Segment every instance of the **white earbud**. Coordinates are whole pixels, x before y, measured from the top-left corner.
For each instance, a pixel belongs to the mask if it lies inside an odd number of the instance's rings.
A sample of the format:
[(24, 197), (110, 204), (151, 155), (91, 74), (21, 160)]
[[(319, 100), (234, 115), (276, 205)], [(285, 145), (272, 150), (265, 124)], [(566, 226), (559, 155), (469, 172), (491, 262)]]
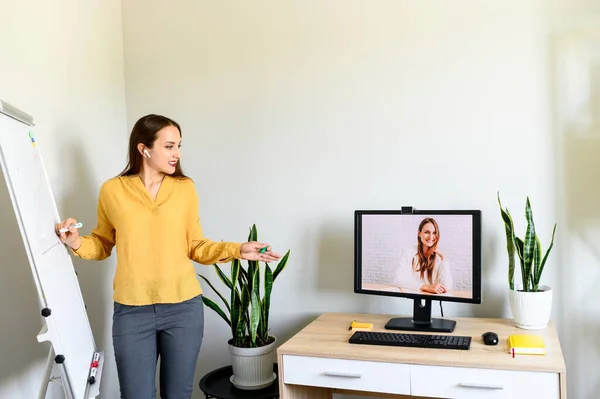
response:
[(148, 149), (144, 149), (144, 153), (146, 154), (148, 158), (152, 158), (151, 157), (148, 151), (146, 150)]

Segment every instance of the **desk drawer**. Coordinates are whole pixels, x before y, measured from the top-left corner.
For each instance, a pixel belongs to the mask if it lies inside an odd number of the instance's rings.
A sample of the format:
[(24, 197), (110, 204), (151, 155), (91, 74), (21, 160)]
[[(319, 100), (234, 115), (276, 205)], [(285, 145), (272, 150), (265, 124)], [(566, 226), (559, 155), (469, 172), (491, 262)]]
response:
[(283, 355), (283, 371), (284, 383), (312, 386), (397, 394), (410, 394), (410, 379), (409, 366), (404, 364), (362, 361), (289, 355)]
[(560, 398), (559, 383), (559, 374), (553, 373), (484, 369), (456, 367), (428, 366), (412, 365), (411, 370), (412, 396), (440, 397), (458, 399), (529, 399), (533, 398), (556, 399)]

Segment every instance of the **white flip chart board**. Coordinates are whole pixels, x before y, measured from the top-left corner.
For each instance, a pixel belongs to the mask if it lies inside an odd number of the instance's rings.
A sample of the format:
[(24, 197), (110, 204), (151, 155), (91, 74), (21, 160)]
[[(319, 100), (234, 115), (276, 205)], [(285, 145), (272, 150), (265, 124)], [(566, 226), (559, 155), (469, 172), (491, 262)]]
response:
[(55, 225), (60, 219), (38, 143), (35, 140), (35, 131), (32, 118), (9, 104), (0, 100), (0, 161), (39, 296), (41, 312), (44, 316), (45, 324), (37, 338), (39, 342), (49, 341), (56, 356), (62, 355), (60, 366), (64, 371), (63, 375), (68, 381), (60, 381), (69, 387), (72, 399), (87, 399), (98, 395), (99, 377), (93, 385), (88, 382), (92, 360), (97, 351), (78, 281), (68, 249), (61, 242), (55, 232)]

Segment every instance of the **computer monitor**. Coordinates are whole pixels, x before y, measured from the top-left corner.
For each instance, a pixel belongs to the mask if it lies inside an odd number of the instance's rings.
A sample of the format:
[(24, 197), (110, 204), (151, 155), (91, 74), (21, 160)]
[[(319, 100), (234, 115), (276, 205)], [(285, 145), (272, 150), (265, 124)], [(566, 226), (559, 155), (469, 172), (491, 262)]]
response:
[(454, 320), (430, 317), (432, 300), (481, 304), (481, 210), (415, 210), (410, 207), (402, 207), (401, 210), (355, 210), (355, 264), (354, 271), (354, 293), (408, 298), (414, 300), (413, 317), (394, 317), (386, 324), (385, 329), (439, 332), (452, 332), (457, 324)]

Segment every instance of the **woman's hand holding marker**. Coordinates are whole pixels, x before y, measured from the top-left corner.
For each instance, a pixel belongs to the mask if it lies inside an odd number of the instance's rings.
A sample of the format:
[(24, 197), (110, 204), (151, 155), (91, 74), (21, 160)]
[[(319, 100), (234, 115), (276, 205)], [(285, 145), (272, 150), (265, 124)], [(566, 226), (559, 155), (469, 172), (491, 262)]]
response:
[(55, 226), (55, 230), (57, 234), (60, 238), (62, 242), (70, 247), (75, 250), (77, 250), (81, 244), (81, 239), (78, 232), (78, 228), (82, 227), (83, 223), (78, 222), (73, 218), (68, 218)]

